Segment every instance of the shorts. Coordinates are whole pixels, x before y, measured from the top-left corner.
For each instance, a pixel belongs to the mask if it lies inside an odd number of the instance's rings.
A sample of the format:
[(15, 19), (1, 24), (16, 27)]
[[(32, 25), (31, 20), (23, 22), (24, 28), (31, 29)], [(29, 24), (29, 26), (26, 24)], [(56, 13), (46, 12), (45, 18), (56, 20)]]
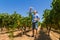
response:
[(38, 29), (38, 23), (32, 23), (32, 29)]

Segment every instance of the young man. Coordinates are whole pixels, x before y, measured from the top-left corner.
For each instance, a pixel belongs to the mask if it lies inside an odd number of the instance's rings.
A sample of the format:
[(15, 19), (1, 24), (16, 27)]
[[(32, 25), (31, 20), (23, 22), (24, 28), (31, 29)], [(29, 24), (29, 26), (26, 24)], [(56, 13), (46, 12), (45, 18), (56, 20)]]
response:
[(38, 23), (39, 19), (39, 15), (38, 15), (36, 10), (34, 10), (34, 12), (32, 16), (32, 33), (33, 33), (32, 37), (34, 37), (34, 29), (36, 32), (37, 35)]

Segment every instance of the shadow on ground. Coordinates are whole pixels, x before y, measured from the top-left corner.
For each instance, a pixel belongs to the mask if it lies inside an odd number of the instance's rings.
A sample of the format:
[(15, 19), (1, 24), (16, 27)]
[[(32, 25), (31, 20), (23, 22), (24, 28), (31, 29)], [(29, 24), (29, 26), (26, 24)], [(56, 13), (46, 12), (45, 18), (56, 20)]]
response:
[(60, 32), (59, 32), (55, 30), (50, 30), (59, 34), (60, 34)]
[(42, 30), (40, 30), (39, 35), (38, 37), (33, 40), (51, 40), (50, 36), (49, 36)]
[(32, 36), (28, 34), (24, 34), (27, 35), (25, 36), (32, 37)]
[(20, 33), (12, 37), (22, 37), (22, 35), (25, 35), (29, 37), (31, 36), (25, 33), (27, 33), (32, 30), (29, 30), (21, 32)]
[(14, 38), (17, 37), (22, 37), (22, 33), (18, 33), (20, 34), (13, 36)]
[[(3, 30), (0, 34), (4, 34), (9, 33), (9, 31), (5, 32)], [(20, 31), (18, 30), (13, 30), (15, 31), (11, 31), (13, 32)]]

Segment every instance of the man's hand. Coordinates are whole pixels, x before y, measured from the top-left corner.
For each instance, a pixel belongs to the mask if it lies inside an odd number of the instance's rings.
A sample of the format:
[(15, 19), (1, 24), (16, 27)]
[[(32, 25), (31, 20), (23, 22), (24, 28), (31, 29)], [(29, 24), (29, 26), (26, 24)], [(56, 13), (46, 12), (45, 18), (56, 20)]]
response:
[(36, 18), (33, 20), (38, 21), (40, 20), (40, 18)]

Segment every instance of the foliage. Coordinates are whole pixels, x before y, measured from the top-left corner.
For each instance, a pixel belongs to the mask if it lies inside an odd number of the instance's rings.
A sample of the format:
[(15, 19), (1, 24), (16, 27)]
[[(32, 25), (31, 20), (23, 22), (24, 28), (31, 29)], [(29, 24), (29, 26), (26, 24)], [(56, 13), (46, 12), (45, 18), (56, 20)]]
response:
[(60, 0), (53, 0), (52, 5), (52, 9), (51, 10), (49, 9), (45, 9), (43, 16), (43, 24), (47, 25), (45, 26), (50, 26), (55, 29), (59, 29), (60, 31)]

